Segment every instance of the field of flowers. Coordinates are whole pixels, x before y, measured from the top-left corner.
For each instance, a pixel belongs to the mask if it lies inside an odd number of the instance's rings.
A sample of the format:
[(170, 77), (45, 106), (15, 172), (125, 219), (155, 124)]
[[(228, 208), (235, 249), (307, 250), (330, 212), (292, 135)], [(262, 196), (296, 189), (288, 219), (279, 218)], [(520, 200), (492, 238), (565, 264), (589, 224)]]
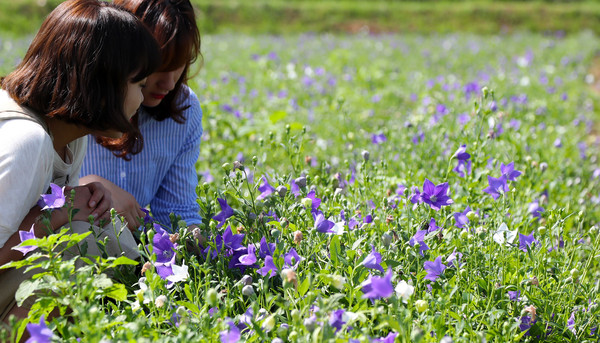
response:
[[(139, 235), (144, 261), (133, 267), (127, 259), (103, 259), (75, 271), (75, 261), (64, 261), (58, 256), (66, 241), (81, 239), (67, 232), (22, 244), (41, 248), (18, 265), (38, 265), (44, 269), (36, 280), (24, 283), (17, 296), (20, 300), (35, 291), (38, 299), (27, 320), (16, 323), (3, 333), (15, 336), (27, 330), (36, 338), (68, 341), (263, 342), (375, 342), (598, 341), (600, 318), (600, 172), (596, 80), (590, 69), (600, 41), (592, 33), (563, 36), (520, 34), (508, 36), (445, 35), (423, 36), (361, 36), (302, 35), (289, 37), (208, 35), (203, 37), (204, 65), (190, 83), (201, 100), (204, 116), (204, 139), (198, 164), (198, 201), (205, 222), (200, 229), (190, 230), (174, 216), (172, 223), (153, 223), (150, 215)], [(18, 42), (0, 44), (3, 54), (0, 72), (10, 70), (11, 59), (24, 53), (11, 47), (27, 46)], [(47, 321), (48, 313), (55, 308), (63, 315)]]

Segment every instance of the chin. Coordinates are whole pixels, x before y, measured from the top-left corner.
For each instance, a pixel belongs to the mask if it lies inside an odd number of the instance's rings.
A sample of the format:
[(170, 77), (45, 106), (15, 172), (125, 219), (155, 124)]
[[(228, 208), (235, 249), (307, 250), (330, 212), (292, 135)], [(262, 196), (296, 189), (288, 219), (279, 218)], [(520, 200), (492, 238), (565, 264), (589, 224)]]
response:
[(142, 105), (146, 107), (150, 107), (150, 108), (158, 106), (162, 101), (162, 98), (161, 100), (155, 99), (148, 99), (148, 100), (143, 102)]
[(109, 130), (105, 131), (102, 131), (94, 133), (99, 136), (107, 138), (116, 139), (122, 138), (123, 134), (122, 132), (113, 130)]

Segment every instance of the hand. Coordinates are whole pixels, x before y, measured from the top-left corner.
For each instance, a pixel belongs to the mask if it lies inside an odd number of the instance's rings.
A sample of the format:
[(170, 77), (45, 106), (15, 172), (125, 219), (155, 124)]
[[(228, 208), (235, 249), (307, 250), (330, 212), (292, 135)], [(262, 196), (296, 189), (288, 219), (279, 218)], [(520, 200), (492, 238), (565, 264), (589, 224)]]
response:
[(141, 209), (141, 207), (133, 195), (108, 180), (96, 175), (88, 175), (80, 179), (80, 183), (95, 181), (87, 184), (95, 183), (99, 183), (105, 187), (110, 193), (112, 200), (112, 205), (120, 216), (124, 217), (128, 227), (132, 231), (136, 229), (140, 226), (139, 218), (144, 218), (146, 214)]
[(110, 220), (110, 210), (112, 206), (111, 194), (103, 185), (97, 182), (93, 182), (85, 185), (73, 187), (65, 186), (65, 196), (70, 199), (71, 190), (75, 190), (75, 194), (72, 203), (73, 208), (78, 209), (77, 213), (73, 216), (72, 220), (79, 221), (85, 221), (87, 222), (90, 215), (94, 217), (94, 223), (98, 224), (101, 220), (106, 222)]

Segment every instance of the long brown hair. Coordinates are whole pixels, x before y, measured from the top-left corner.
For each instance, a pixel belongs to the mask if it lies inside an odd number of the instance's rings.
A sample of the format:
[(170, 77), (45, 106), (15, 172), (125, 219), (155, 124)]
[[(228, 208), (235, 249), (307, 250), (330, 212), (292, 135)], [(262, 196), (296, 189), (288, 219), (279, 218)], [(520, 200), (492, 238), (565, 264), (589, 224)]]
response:
[(96, 0), (70, 0), (62, 3), (48, 15), (34, 39), (22, 61), (13, 72), (1, 80), (1, 85), (16, 102), (50, 118), (55, 118), (94, 130), (116, 130), (124, 133), (123, 139), (105, 143), (117, 156), (126, 157), (129, 153), (134, 154), (141, 150), (143, 143), (139, 129), (136, 124), (127, 120), (124, 110), (124, 103), (128, 82), (137, 82), (148, 76), (160, 65), (159, 48), (154, 38), (141, 22), (130, 13), (112, 4)]
[(200, 34), (197, 26), (194, 9), (189, 0), (114, 0), (114, 3), (123, 7), (133, 13), (147, 25), (160, 45), (162, 59), (161, 66), (158, 71), (171, 71), (185, 65), (184, 71), (172, 91), (168, 93), (158, 106), (152, 107), (144, 107), (147, 112), (155, 119), (160, 121), (171, 117), (176, 121), (182, 123), (185, 119), (182, 114), (186, 107), (178, 107), (176, 101), (183, 89), (182, 85), (186, 83), (188, 78), (189, 66), (201, 56), (200, 49), (201, 45)]

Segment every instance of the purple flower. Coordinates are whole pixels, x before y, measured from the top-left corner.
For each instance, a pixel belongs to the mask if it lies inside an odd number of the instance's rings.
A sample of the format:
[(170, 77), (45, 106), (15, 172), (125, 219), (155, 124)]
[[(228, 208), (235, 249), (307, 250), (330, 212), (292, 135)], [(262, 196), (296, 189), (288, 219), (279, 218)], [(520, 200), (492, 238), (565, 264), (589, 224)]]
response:
[(505, 175), (503, 175), (499, 178), (495, 178), (488, 175), (488, 182), (489, 186), (482, 191), (490, 194), (496, 201), (500, 195), (509, 191), (507, 183), (507, 179)]
[(438, 230), (442, 230), (443, 229), (436, 225), (436, 222), (434, 218), (431, 218), (429, 225), (428, 233), (430, 233)]
[(307, 198), (310, 198), (312, 201), (312, 210), (313, 212), (317, 211), (321, 203), (321, 199), (316, 197), (316, 192), (313, 190), (307, 194)]
[[(461, 262), (463, 255), (463, 254), (455, 250), (446, 258), (446, 262), (450, 268), (451, 267), (459, 268), (462, 263)], [(455, 263), (456, 261), (456, 265)]]
[(576, 334), (575, 325), (575, 312), (572, 312), (570, 317), (569, 318), (567, 322), (567, 328), (574, 334)]
[(301, 195), (300, 188), (297, 184), (293, 178), (290, 182), (290, 192), (296, 197), (300, 196)]
[(525, 252), (527, 252), (527, 247), (533, 248), (533, 246), (538, 245), (540, 244), (538, 240), (536, 240), (533, 236), (533, 232), (528, 236), (529, 235), (524, 235), (519, 233), (519, 249)]
[(266, 256), (265, 259), (264, 267), (257, 270), (257, 273), (263, 276), (269, 275), (270, 278), (276, 275), (278, 270), (274, 263), (273, 258), (270, 256)]
[(233, 234), (230, 226), (223, 232), (222, 238), (223, 246), (227, 249), (227, 253), (230, 255), (235, 251), (241, 250), (245, 248), (241, 244), (245, 235), (243, 234)]
[(239, 263), (245, 266), (250, 266), (255, 264), (257, 260), (255, 252), (255, 248), (256, 249), (254, 244), (249, 244), (247, 249), (247, 253), (239, 257)]
[[(534, 325), (536, 321), (532, 321), (530, 316), (523, 316), (522, 318), (521, 316), (521, 321), (520, 326), (519, 326), (521, 331), (526, 331), (530, 329), (532, 325)], [(527, 336), (530, 334), (528, 333), (524, 335)]]
[(370, 342), (374, 343), (393, 343), (395, 342), (395, 338), (398, 336), (398, 333), (390, 332), (386, 337), (380, 338), (375, 339)]
[[(21, 243), (27, 240), (31, 239), (35, 239), (34, 228), (34, 223), (29, 231), (20, 230), (19, 233)], [(38, 247), (34, 246), (16, 246), (12, 248), (19, 251), (25, 255), (30, 252), (36, 249)]]
[(429, 250), (429, 249), (428, 245), (423, 241), (425, 237), (428, 232), (428, 230), (418, 230), (409, 241), (409, 244), (412, 248), (417, 242), (419, 245), (419, 251), (422, 257), (423, 255), (424, 257), (424, 251)]
[(158, 274), (164, 279), (174, 274), (172, 270), (172, 266), (175, 262), (177, 244), (171, 242), (169, 235), (159, 224), (154, 224), (154, 228), (156, 232), (153, 238), (153, 253), (157, 255), (155, 266)]
[(381, 133), (379, 134), (372, 134), (371, 139), (372, 143), (378, 145), (388, 140), (387, 139), (385, 135), (386, 134)]
[(528, 208), (528, 212), (534, 217), (537, 218), (541, 218), (543, 212), (545, 211), (544, 208), (539, 205), (539, 201), (536, 200), (529, 204)]
[(262, 179), (262, 183), (258, 188), (258, 190), (262, 192), (261, 193), (256, 199), (257, 200), (262, 200), (266, 198), (275, 192), (275, 188), (269, 184), (267, 178), (263, 175)]
[(344, 319), (346, 319), (344, 315), (345, 314), (345, 310), (341, 309), (334, 311), (330, 314), (329, 321), (330, 326), (334, 327), (336, 332), (340, 330), (347, 321)]
[(412, 189), (412, 192), (409, 198), (412, 204), (417, 204), (422, 202), (421, 195), (420, 191), (419, 191), (418, 187), (414, 186)]
[(364, 224), (368, 224), (373, 222), (373, 218), (371, 214), (366, 215), (363, 219), (363, 222)]
[(216, 227), (219, 228), (223, 226), (226, 220), (234, 214), (233, 210), (228, 204), (226, 200), (221, 198), (217, 199), (219, 203), (221, 208), (221, 212), (211, 218), (220, 222)]
[(323, 233), (333, 233), (332, 228), (336, 225), (332, 221), (326, 220), (323, 213), (319, 211), (320, 212), (313, 213), (314, 219), (315, 220), (314, 227), (316, 231)]
[(509, 300), (514, 301), (520, 301), (520, 299), (521, 291), (519, 290), (515, 291), (508, 291)]
[(381, 254), (379, 253), (375, 250), (373, 244), (371, 253), (360, 263), (363, 265), (367, 268), (371, 269), (375, 269), (380, 271), (383, 273), (384, 271), (381, 265), (380, 266), (381, 260)]
[(259, 256), (264, 259), (267, 256), (272, 256), (276, 248), (276, 244), (274, 243), (267, 243), (265, 238), (264, 235), (261, 239), (260, 243)]
[(514, 162), (512, 162), (505, 166), (502, 162), (500, 167), (501, 171), (503, 177), (504, 175), (508, 181), (516, 181), (516, 178), (520, 176), (522, 174), (521, 172), (514, 169)]
[(299, 262), (303, 260), (304, 259), (300, 256), (298, 254), (294, 248), (291, 248), (289, 252), (288, 253), (284, 255), (284, 267), (286, 267), (294, 269), (298, 266)]
[(220, 339), (222, 343), (235, 343), (239, 341), (241, 337), (240, 330), (235, 325), (233, 321), (230, 320), (226, 323), (229, 325), (229, 329), (220, 332)]
[(38, 204), (43, 210), (50, 209), (58, 209), (63, 207), (66, 200), (64, 194), (64, 187), (62, 188), (54, 183), (50, 183), (50, 187), (51, 193), (49, 194), (41, 194), (41, 198), (38, 202)]
[(469, 224), (469, 220), (467, 217), (467, 212), (468, 214), (471, 210), (469, 206), (467, 206), (467, 208), (462, 212), (458, 212), (453, 214), (456, 223), (456, 227), (460, 228), (464, 228), (465, 226)]
[(425, 279), (429, 280), (433, 282), (436, 281), (446, 268), (446, 267), (441, 261), (442, 256), (438, 256), (434, 261), (426, 261), (424, 264), (424, 268), (427, 272)]
[(383, 298), (389, 298), (393, 294), (394, 290), (391, 280), (392, 276), (392, 272), (391, 267), (383, 277), (379, 277), (371, 275), (369, 277), (362, 285), (362, 292), (364, 293), (363, 297), (369, 299), (373, 300)]
[(26, 327), (29, 333), (30, 337), (25, 343), (50, 343), (53, 336), (53, 332), (46, 326), (44, 316), (43, 314), (40, 318), (39, 324), (31, 323), (27, 324)]
[(460, 177), (465, 177), (465, 172), (470, 175), (471, 171), (471, 167), (470, 154), (466, 153), (466, 144), (462, 144), (459, 148), (454, 154), (453, 157), (457, 157), (458, 162), (457, 166), (452, 170), (458, 173)]
[(429, 204), (431, 208), (437, 211), (443, 206), (447, 206), (453, 203), (453, 200), (449, 198), (447, 194), (448, 188), (448, 183), (442, 183), (438, 185), (434, 185), (430, 180), (426, 179), (423, 186), (423, 192), (420, 197), (423, 202)]

